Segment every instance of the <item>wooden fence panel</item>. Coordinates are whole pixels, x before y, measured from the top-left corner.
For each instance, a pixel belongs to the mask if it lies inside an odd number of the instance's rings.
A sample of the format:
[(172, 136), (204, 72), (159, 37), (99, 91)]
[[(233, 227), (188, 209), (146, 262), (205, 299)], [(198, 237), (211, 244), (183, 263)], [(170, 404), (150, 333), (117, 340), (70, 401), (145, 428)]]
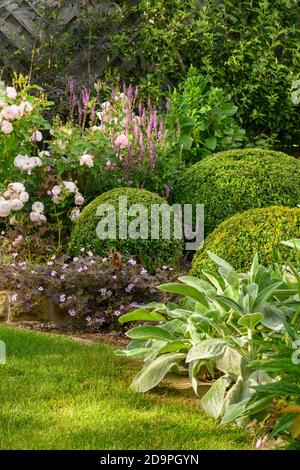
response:
[[(57, 4), (59, 0), (0, 0), (0, 67), (4, 65), (9, 68), (28, 73), (34, 48), (47, 36), (44, 18), (45, 12), (45, 8), (51, 11)], [(73, 23), (79, 16), (81, 12), (81, 7), (87, 1), (77, 2), (66, 2), (64, 6), (60, 8), (57, 20), (58, 29), (56, 34), (61, 34), (69, 30)], [(97, 39), (98, 48), (96, 48), (97, 53), (97, 57), (93, 57), (93, 73), (98, 68), (100, 73), (109, 63), (123, 63), (122, 58), (118, 57), (111, 57), (108, 61), (103, 50), (101, 54), (101, 45), (106, 39), (103, 31), (103, 38)], [(85, 66), (86, 56), (83, 50), (77, 49), (74, 53), (66, 62), (64, 72), (68, 75), (72, 74), (72, 70), (85, 70)], [(98, 2), (90, 2), (91, 8), (95, 8), (98, 12), (105, 14), (118, 6), (111, 0), (98, 0)], [(132, 3), (137, 3), (136, 0), (132, 0)], [(126, 63), (122, 65), (126, 68)]]

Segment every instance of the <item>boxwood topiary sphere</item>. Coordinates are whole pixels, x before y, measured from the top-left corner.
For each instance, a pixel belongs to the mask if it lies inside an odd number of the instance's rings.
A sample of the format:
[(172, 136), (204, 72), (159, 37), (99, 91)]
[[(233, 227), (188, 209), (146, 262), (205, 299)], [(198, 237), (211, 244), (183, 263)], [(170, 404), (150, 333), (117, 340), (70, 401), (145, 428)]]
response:
[(204, 204), (205, 224), (205, 234), (209, 233), (221, 222), (236, 213), (250, 209), (278, 205), (290, 207), (295, 207), (299, 202), (300, 172), (300, 161), (283, 153), (268, 150), (256, 149), (245, 149), (217, 153), (193, 165), (180, 176), (174, 191), (174, 201), (181, 203)]
[[(259, 259), (262, 264), (270, 264), (272, 261), (272, 252), (273, 248), (279, 247), (281, 242), (289, 239), (300, 238), (300, 208), (289, 208), (275, 206), (266, 208), (253, 209), (235, 215), (223, 222), (206, 238), (203, 248), (198, 250), (195, 254), (192, 262), (191, 275), (200, 276), (202, 269), (210, 269), (215, 266), (207, 254), (207, 250), (213, 252), (230, 263), (236, 270), (249, 270), (255, 253), (259, 253)], [(287, 256), (293, 256), (294, 252), (289, 249), (286, 249), (281, 245), (283, 253)]]
[[(71, 239), (69, 247), (69, 254), (73, 256), (79, 254), (81, 248), (92, 251), (96, 254), (103, 255), (117, 251), (124, 255), (128, 254), (132, 256), (151, 271), (160, 265), (178, 266), (183, 248), (183, 240), (174, 239), (174, 214), (172, 211), (170, 216), (171, 224), (170, 231), (171, 237), (168, 239), (162, 239), (162, 230), (161, 217), (159, 223), (155, 225), (159, 230), (157, 239), (151, 239), (151, 229), (154, 225), (151, 221), (151, 206), (165, 204), (167, 209), (171, 209), (164, 199), (155, 194), (143, 189), (125, 188), (117, 188), (102, 194), (85, 207), (75, 224), (71, 235)], [(142, 218), (148, 226), (148, 239), (142, 239), (140, 238), (134, 239), (127, 237), (123, 239), (119, 232), (119, 196), (127, 198), (128, 211), (134, 204), (142, 204), (145, 209), (148, 209), (148, 215)], [(113, 234), (113, 238), (100, 239), (97, 235), (96, 230), (100, 221), (104, 222), (107, 217), (107, 211), (101, 214), (97, 213), (98, 208), (105, 204), (109, 204), (115, 209), (116, 229), (116, 234)], [(139, 213), (133, 214), (128, 214), (128, 226), (130, 229), (130, 223), (140, 215)], [(137, 226), (137, 231), (141, 230)]]

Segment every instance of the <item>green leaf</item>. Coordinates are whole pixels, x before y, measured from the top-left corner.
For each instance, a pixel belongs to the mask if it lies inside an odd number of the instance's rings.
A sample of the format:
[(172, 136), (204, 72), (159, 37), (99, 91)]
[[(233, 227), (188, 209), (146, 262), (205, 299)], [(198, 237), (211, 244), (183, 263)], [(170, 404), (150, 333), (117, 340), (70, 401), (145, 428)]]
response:
[(154, 352), (154, 349), (150, 348), (135, 348), (137, 349), (123, 350), (119, 350), (115, 351), (115, 354), (118, 356), (124, 357), (128, 357), (132, 359), (143, 359)]
[(280, 286), (284, 283), (282, 282), (277, 282), (267, 287), (260, 292), (255, 300), (254, 304), (253, 305), (253, 310), (257, 310), (260, 306), (268, 300), (270, 299), (270, 298), (276, 290)]
[(222, 411), (222, 415), (225, 415), (226, 412), (231, 405), (239, 403), (241, 401), (243, 389), (244, 387), (244, 382), (243, 377), (239, 376), (236, 381), (229, 390), (226, 395), (224, 402)]
[(289, 247), (293, 248), (297, 250), (300, 250), (300, 239), (290, 239), (292, 240), (282, 241), (281, 244), (282, 244)]
[(217, 140), (215, 136), (213, 136), (206, 138), (204, 141), (204, 146), (209, 149), (209, 150), (214, 151), (217, 145)]
[(138, 375), (133, 379), (131, 386), (135, 391), (144, 393), (158, 385), (165, 376), (174, 366), (179, 364), (185, 357), (185, 353), (170, 353), (158, 357), (153, 361), (142, 369)]
[(248, 398), (244, 400), (239, 403), (231, 405), (226, 412), (220, 424), (227, 424), (238, 419), (239, 418), (244, 415), (250, 415), (258, 413), (261, 411), (266, 409), (272, 402), (272, 398), (268, 397), (264, 397), (257, 400), (251, 404)]
[(239, 376), (242, 375), (243, 358), (240, 353), (231, 347), (227, 347), (223, 355), (216, 360), (216, 367), (221, 371), (229, 375)]
[(186, 362), (190, 362), (194, 360), (203, 359), (215, 358), (223, 354), (227, 346), (227, 341), (222, 339), (212, 338), (214, 339), (210, 339), (204, 340), (193, 346), (187, 355)]
[(263, 325), (271, 329), (271, 330), (279, 332), (280, 331), (284, 328), (284, 324), (285, 314), (282, 310), (270, 304), (265, 304), (262, 309), (263, 313), (263, 317), (262, 321), (261, 321)]
[(230, 272), (235, 270), (234, 269), (232, 265), (227, 262), (223, 259), (218, 256), (214, 253), (208, 250), (207, 249), (207, 253), (209, 256), (214, 262), (216, 264), (220, 267), (224, 268), (226, 272)]
[(196, 289), (203, 293), (213, 293), (216, 291), (215, 290), (210, 283), (201, 279), (191, 276), (182, 276), (178, 278), (183, 283), (195, 288)]
[(284, 414), (279, 420), (275, 426), (271, 434), (270, 435), (271, 438), (275, 437), (277, 435), (282, 432), (290, 429), (292, 422), (294, 418), (294, 415), (288, 414)]
[(200, 292), (195, 288), (188, 285), (177, 283), (170, 283), (168, 284), (164, 284), (159, 286), (159, 287), (162, 291), (167, 292), (179, 294), (183, 296), (187, 296), (201, 303), (207, 303), (206, 299), (204, 294)]
[(226, 390), (230, 383), (230, 379), (226, 376), (222, 376), (217, 380), (214, 383), (207, 393), (202, 397), (201, 402), (202, 407), (205, 411), (216, 419), (221, 415), (221, 413), (225, 396)]
[(241, 306), (236, 302), (232, 299), (225, 296), (219, 295), (217, 295), (216, 298), (217, 300), (221, 300), (224, 304), (233, 310), (243, 316), (244, 312)]
[(171, 352), (178, 351), (184, 349), (188, 350), (190, 347), (190, 343), (186, 341), (182, 340), (175, 340), (171, 342), (169, 342), (158, 351), (158, 353), (159, 355)]
[(123, 324), (123, 323), (135, 321), (165, 321), (165, 318), (161, 315), (155, 312), (153, 312), (143, 309), (137, 309), (133, 311), (123, 315), (119, 318), (119, 322)]
[(150, 340), (159, 340), (168, 342), (176, 339), (175, 336), (165, 329), (159, 326), (139, 326), (128, 331), (126, 334), (129, 338), (137, 339)]
[(270, 383), (262, 385), (255, 387), (257, 394), (269, 395), (282, 397), (295, 395), (296, 396), (300, 396), (300, 387), (284, 380), (280, 380), (280, 381)]
[(193, 140), (191, 136), (189, 135), (182, 135), (179, 140), (179, 144), (184, 150), (189, 151), (191, 149), (193, 142)]
[(246, 314), (241, 317), (238, 321), (238, 325), (239, 323), (240, 325), (253, 330), (258, 323), (262, 321), (263, 315), (260, 313), (254, 313), (250, 314)]
[(226, 112), (226, 115), (234, 115), (237, 111), (238, 107), (229, 102), (221, 106), (220, 109), (225, 112)]

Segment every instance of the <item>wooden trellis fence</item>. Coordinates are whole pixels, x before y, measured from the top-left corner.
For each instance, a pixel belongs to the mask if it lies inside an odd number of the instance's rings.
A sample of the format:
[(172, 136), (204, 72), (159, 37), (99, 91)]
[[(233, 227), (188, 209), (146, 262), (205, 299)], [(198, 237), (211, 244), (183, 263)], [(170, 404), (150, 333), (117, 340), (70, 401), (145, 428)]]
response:
[[(8, 67), (28, 74), (28, 72), (35, 48), (43, 39), (47, 38), (47, 31), (45, 17), (50, 12), (57, 6), (59, 0), (0, 0), (0, 66), (6, 65)], [(113, 12), (113, 9), (119, 7), (113, 1), (107, 0), (100, 0), (88, 2), (85, 0), (74, 0), (76, 1), (64, 2), (64, 6), (58, 9), (58, 14), (56, 18), (58, 28), (55, 34), (63, 34), (71, 27), (73, 22), (79, 17), (82, 5), (89, 3), (89, 8), (92, 8), (104, 15)], [(75, 50), (73, 55), (66, 60), (64, 71), (67, 74), (73, 74), (73, 70), (82, 70), (86, 59), (84, 51), (80, 50)], [(97, 42), (95, 57), (93, 57), (93, 65), (94, 71), (101, 72), (108, 62), (104, 52), (101, 56), (101, 46), (104, 42), (105, 37), (100, 37)], [(117, 62), (122, 63), (122, 58), (118, 57), (112, 57), (108, 59), (110, 63)]]

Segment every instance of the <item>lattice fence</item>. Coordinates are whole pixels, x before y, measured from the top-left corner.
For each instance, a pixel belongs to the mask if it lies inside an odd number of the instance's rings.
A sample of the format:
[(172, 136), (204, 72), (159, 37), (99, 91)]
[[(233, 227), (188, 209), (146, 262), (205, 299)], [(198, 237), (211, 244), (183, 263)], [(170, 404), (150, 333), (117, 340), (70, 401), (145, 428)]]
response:
[[(6, 65), (8, 67), (28, 74), (34, 50), (48, 35), (45, 18), (60, 2), (56, 0), (0, 0), (0, 66)], [(62, 34), (72, 27), (72, 23), (77, 19), (80, 14), (83, 5), (93, 9), (99, 13), (105, 15), (113, 13), (114, 9), (118, 7), (115, 2), (108, 0), (99, 0), (87, 2), (87, 0), (64, 2), (64, 6), (59, 8), (56, 20), (58, 27), (56, 34)], [(85, 70), (86, 53), (78, 48), (73, 55), (66, 60), (64, 72), (67, 74), (73, 74), (73, 70)], [(108, 62), (104, 52), (101, 55), (101, 46), (105, 41), (105, 32), (103, 32), (103, 37), (98, 38), (92, 63), (93, 71), (101, 72)], [(116, 62), (122, 65), (122, 58), (118, 57), (109, 57), (109, 64)], [(126, 20), (131, 21), (131, 17)], [(135, 0), (131, 3), (136, 3)]]

